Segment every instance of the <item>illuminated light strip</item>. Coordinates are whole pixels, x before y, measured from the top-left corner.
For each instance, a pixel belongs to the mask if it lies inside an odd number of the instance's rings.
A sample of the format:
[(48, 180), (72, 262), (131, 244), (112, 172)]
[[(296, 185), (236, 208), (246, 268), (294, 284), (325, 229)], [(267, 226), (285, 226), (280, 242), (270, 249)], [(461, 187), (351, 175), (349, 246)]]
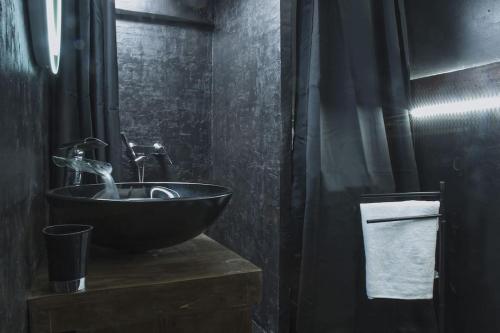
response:
[[(57, 74), (59, 67), (59, 62), (61, 47), (61, 30), (62, 8), (62, 0), (46, 0), (46, 8), (48, 43), (48, 49), (50, 61), (51, 70), (53, 74)], [(54, 8), (54, 3), (57, 5)]]
[(475, 111), (483, 111), (495, 109), (500, 109), (500, 96), (496, 96), (492, 97), (487, 97), (446, 103), (420, 106), (412, 109), (410, 113), (412, 117), (419, 117), (462, 114)]

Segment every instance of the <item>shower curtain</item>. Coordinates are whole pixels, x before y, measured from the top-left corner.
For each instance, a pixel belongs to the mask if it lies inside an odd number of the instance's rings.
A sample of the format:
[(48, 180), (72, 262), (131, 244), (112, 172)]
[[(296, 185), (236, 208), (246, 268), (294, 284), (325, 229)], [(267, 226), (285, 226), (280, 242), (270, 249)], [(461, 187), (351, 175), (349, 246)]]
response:
[(435, 318), (432, 301), (367, 300), (365, 291), (362, 236), (358, 204), (360, 194), (369, 193), (419, 190), (418, 177), (411, 136), (408, 114), (408, 60), (405, 55), (405, 30), (402, 3), (396, 0), (298, 0), (297, 48), (298, 78), (293, 161), (292, 216), (302, 234), (302, 254), (295, 331), (302, 333), (340, 333), (367, 332), (372, 333), (413, 332), (432, 333), (435, 328)]
[[(120, 128), (118, 108), (118, 77), (116, 47), (115, 7), (114, 0), (63, 0), (62, 37), (60, 71), (51, 88), (52, 97), (50, 130), (51, 154), (60, 154), (58, 148), (64, 143), (80, 140), (89, 137), (97, 137), (110, 145), (104, 149), (100, 149), (89, 153), (88, 157), (109, 162), (113, 165), (113, 177), (120, 180), (121, 147)], [(64, 170), (51, 166), (51, 186), (55, 187), (64, 185)], [(95, 177), (87, 177), (86, 181), (95, 181)]]

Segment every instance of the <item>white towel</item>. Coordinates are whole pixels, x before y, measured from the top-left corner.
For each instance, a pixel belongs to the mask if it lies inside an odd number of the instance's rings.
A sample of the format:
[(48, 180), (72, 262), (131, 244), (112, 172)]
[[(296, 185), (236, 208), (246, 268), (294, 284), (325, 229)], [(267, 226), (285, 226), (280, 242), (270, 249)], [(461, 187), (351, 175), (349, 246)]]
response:
[(366, 281), (367, 297), (372, 298), (411, 299), (431, 299), (433, 295), (433, 285), (435, 273), (435, 257), (438, 222), (437, 218), (418, 220), (399, 221), (367, 224), (366, 220), (438, 214), (440, 201), (400, 201), (396, 202), (369, 203), (360, 205), (364, 240), (366, 263)]

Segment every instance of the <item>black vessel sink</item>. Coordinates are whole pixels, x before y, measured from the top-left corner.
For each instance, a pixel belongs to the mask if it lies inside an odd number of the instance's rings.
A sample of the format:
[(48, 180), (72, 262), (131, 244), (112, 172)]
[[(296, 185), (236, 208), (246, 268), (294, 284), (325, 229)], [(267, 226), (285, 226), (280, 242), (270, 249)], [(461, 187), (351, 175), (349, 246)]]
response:
[(232, 193), (230, 189), (220, 186), (205, 184), (183, 183), (117, 183), (120, 199), (98, 199), (99, 194), (104, 188), (104, 184), (69, 186), (52, 190), (47, 193), (55, 224), (87, 224), (93, 226), (92, 242), (100, 246), (129, 251), (143, 251), (171, 246), (195, 237), (207, 229), (216, 219), (230, 200)]

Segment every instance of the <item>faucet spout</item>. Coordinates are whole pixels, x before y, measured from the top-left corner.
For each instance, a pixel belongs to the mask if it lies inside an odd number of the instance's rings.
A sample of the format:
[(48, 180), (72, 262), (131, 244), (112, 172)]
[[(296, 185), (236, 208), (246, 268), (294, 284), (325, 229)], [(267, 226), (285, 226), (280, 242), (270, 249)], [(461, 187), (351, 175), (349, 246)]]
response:
[(55, 164), (59, 167), (66, 167), (78, 172), (85, 172), (97, 175), (107, 174), (111, 174), (112, 168), (111, 164), (105, 162), (87, 159), (83, 158), (79, 159), (71, 158), (66, 158), (57, 156), (53, 156), (52, 159)]
[(73, 170), (78, 173), (86, 172), (100, 176), (105, 186), (103, 191), (99, 192), (95, 195), (95, 198), (104, 199), (119, 199), (119, 193), (116, 185), (111, 175), (112, 171), (112, 167), (109, 163), (100, 161), (87, 159), (83, 158), (79, 159), (54, 156), (51, 158), (58, 167), (65, 167)]
[[(80, 161), (84, 160), (85, 152), (100, 148), (106, 147), (108, 144), (101, 140), (93, 137), (89, 137), (82, 140), (65, 143), (58, 148), (63, 151), (64, 155), (67, 159), (71, 159), (76, 161)], [(82, 181), (82, 171), (69, 167), (69, 168), (74, 170), (72, 180), (68, 182), (74, 185), (80, 185)], [(60, 160), (59, 163), (63, 163)]]

